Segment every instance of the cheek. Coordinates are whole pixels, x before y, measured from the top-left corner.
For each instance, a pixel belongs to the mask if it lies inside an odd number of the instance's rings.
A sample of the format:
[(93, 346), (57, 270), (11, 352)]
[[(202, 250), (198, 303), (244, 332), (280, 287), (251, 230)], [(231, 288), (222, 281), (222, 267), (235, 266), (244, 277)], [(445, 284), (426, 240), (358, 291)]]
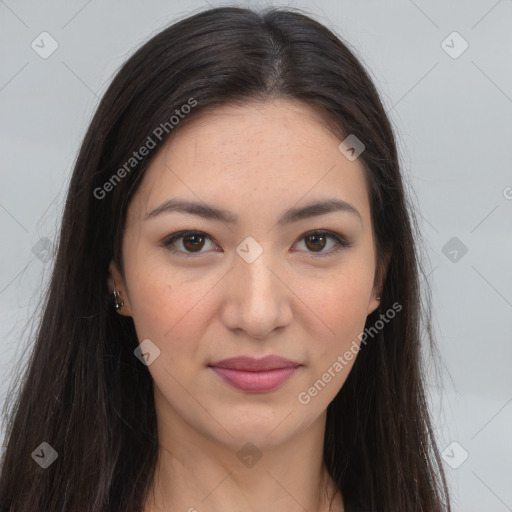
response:
[(324, 410), (335, 397), (344, 384), (357, 358), (360, 345), (359, 335), (363, 331), (367, 315), (368, 298), (371, 288), (366, 279), (356, 279), (353, 274), (351, 278), (333, 280), (326, 293), (313, 297), (311, 304), (311, 308), (321, 320), (314, 323), (321, 326), (313, 331), (310, 326), (309, 337), (310, 341), (308, 358), (309, 363), (305, 379), (297, 398), (302, 407), (307, 403), (311, 408), (304, 411), (313, 416)]
[(349, 348), (354, 340), (359, 341), (357, 337), (364, 329), (373, 282), (373, 276), (372, 267), (368, 265), (364, 258), (359, 259), (356, 257), (343, 268), (336, 272), (335, 276), (323, 281), (312, 293), (311, 288), (305, 301), (310, 311), (309, 316), (312, 322), (309, 326), (316, 325), (316, 335), (312, 333), (319, 342), (314, 344), (317, 359), (323, 366), (331, 359), (335, 360), (338, 354), (342, 354)]
[(139, 340), (149, 338), (156, 344), (167, 362), (178, 361), (184, 357), (191, 357), (196, 351), (202, 335), (212, 315), (212, 305), (208, 298), (209, 291), (214, 287), (216, 281), (209, 279), (189, 279), (186, 271), (170, 271), (167, 265), (153, 263), (142, 268), (138, 267), (137, 275), (131, 276), (130, 295), (130, 303), (133, 319)]

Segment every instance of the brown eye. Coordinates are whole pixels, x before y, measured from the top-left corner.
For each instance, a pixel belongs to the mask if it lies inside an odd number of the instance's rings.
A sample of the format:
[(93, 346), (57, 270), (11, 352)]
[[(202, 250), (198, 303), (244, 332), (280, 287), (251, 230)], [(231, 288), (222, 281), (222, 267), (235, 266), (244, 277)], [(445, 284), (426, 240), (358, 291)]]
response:
[(333, 232), (322, 230), (318, 230), (306, 233), (299, 239), (300, 243), (304, 243), (305, 247), (305, 252), (320, 257), (329, 256), (342, 249), (352, 247), (352, 242), (348, 240), (343, 236)]
[(312, 234), (306, 237), (305, 236), (306, 245), (308, 248), (314, 251), (321, 250), (319, 251), (323, 250), (326, 244), (326, 238), (324, 235)]
[[(215, 247), (215, 243), (209, 235), (200, 231), (180, 231), (169, 236), (161, 242), (162, 246), (167, 248), (171, 253), (187, 256), (199, 256), (207, 251), (202, 250), (208, 241)], [(336, 252), (341, 249), (351, 247), (352, 243), (341, 235), (327, 231), (320, 230), (304, 234), (299, 240), (306, 245), (305, 253), (312, 253), (318, 256), (328, 256)], [(328, 250), (324, 250), (328, 245), (329, 240), (332, 243)], [(182, 247), (175, 247), (180, 241)]]
[[(210, 241), (214, 245), (213, 241), (210, 236), (202, 232), (196, 231), (180, 231), (169, 236), (161, 242), (162, 246), (167, 248), (171, 253), (186, 255), (199, 255), (205, 252), (203, 249), (206, 241)], [(178, 251), (176, 246), (178, 246)]]
[(193, 234), (182, 237), (183, 241), (183, 245), (186, 250), (193, 252), (202, 248), (204, 244), (205, 237), (200, 234)]

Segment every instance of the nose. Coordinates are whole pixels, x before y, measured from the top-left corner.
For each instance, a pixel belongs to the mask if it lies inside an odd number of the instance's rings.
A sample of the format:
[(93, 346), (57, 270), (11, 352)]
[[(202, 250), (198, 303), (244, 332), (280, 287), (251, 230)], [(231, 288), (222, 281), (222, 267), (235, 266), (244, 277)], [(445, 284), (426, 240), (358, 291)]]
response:
[(236, 256), (234, 267), (227, 277), (226, 292), (226, 299), (223, 306), (221, 317), (226, 328), (245, 332), (247, 336), (257, 339), (263, 339), (274, 335), (291, 322), (293, 315), (291, 302), (293, 294), (286, 284), (286, 279), (281, 276), (278, 270), (264, 251), (252, 264)]

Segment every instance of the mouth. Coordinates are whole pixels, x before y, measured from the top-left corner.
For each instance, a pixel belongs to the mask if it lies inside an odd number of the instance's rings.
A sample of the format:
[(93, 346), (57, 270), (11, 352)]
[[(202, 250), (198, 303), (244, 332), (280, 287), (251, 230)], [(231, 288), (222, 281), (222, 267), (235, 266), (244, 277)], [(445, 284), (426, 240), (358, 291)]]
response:
[(210, 364), (209, 367), (226, 383), (236, 389), (249, 392), (267, 392), (275, 390), (285, 383), (298, 369), (301, 365), (293, 361), (277, 356), (268, 356), (260, 359), (244, 356), (224, 360)]

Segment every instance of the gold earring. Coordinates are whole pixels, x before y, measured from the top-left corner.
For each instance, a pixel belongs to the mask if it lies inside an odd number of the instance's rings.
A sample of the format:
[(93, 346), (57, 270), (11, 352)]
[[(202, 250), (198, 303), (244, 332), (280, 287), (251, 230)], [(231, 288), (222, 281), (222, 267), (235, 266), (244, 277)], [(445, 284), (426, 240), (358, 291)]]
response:
[(124, 301), (118, 302), (119, 293), (115, 289), (113, 293), (114, 297), (114, 305), (116, 310), (118, 310), (124, 305)]
[(119, 292), (116, 289), (115, 279), (113, 276), (114, 284), (114, 289), (113, 293), (114, 299), (114, 306), (116, 310), (118, 310), (124, 305), (124, 301), (118, 302), (118, 299), (120, 296)]

